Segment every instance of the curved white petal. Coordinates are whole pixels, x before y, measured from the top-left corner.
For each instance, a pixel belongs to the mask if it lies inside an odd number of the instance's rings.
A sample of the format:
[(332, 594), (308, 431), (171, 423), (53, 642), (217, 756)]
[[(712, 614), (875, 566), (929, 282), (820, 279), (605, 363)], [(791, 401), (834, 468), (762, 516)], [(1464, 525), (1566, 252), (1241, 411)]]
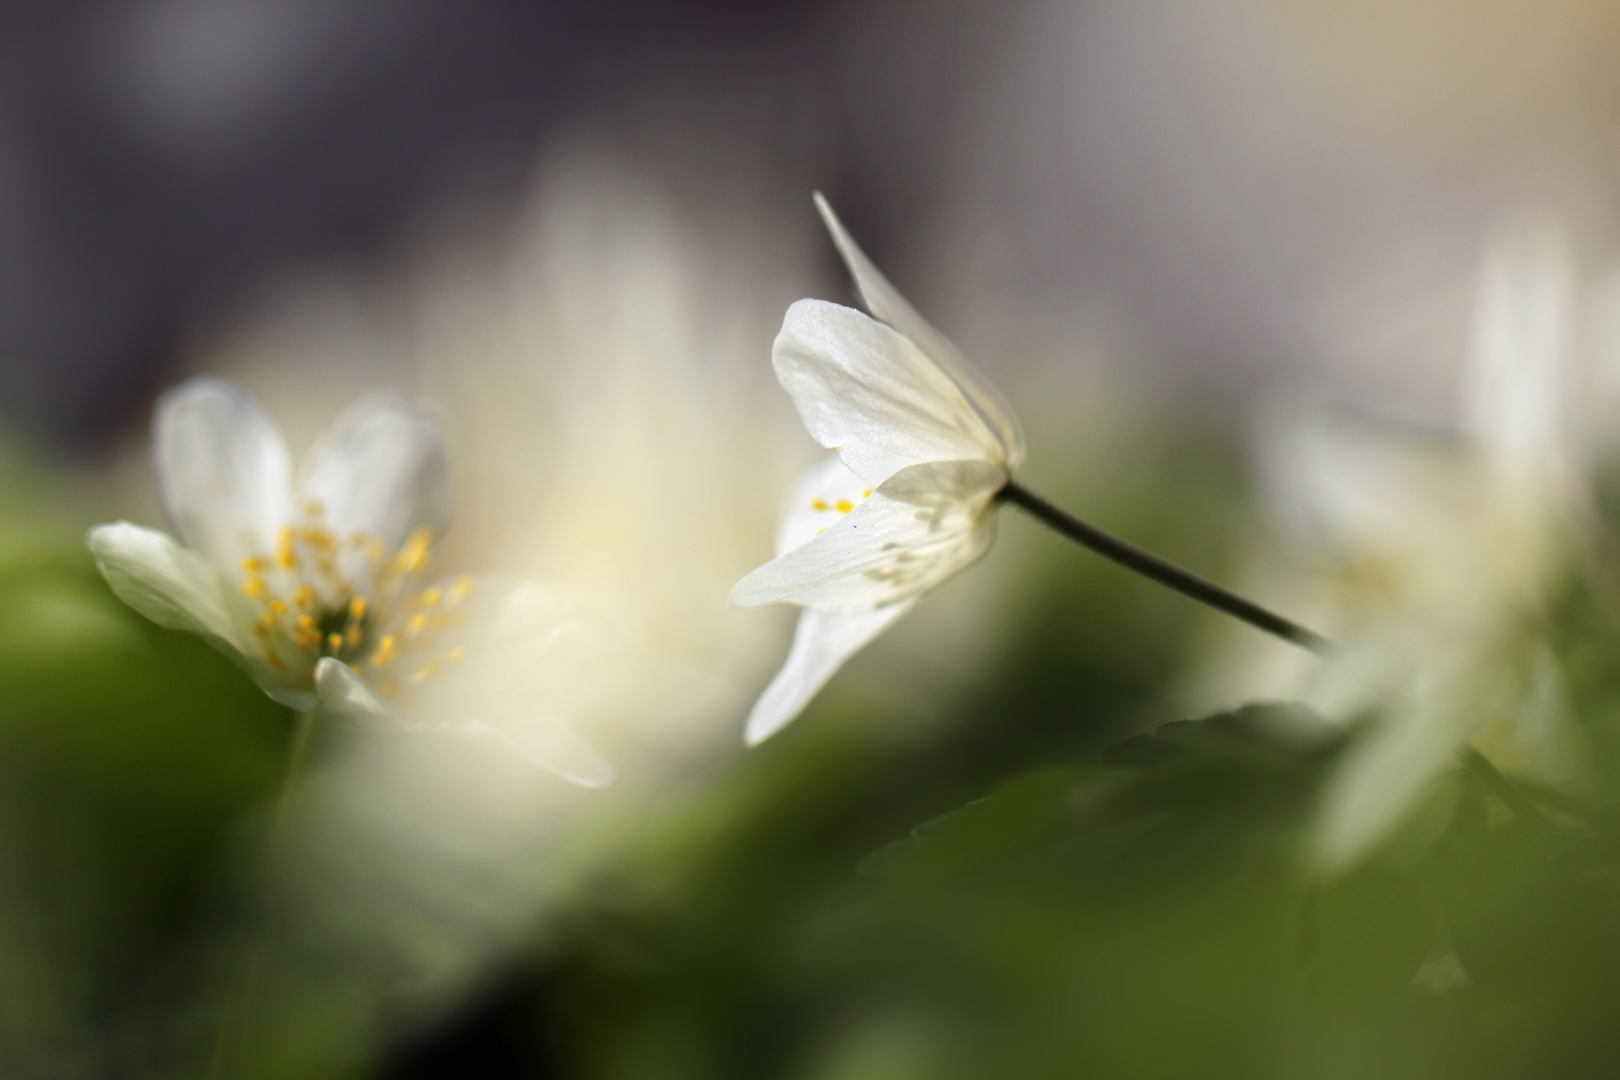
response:
[(339, 535), (361, 532), (379, 538), (390, 548), (397, 547), (415, 527), (424, 526), (440, 531), (449, 518), (449, 460), (441, 425), (432, 414), (386, 397), (365, 398), (346, 411), (305, 460), (299, 484), (301, 498), (318, 502), (326, 526)]
[(968, 362), (949, 340), (921, 316), (875, 266), (851, 237), (819, 191), (812, 198), (854, 280), (863, 303), (873, 317), (891, 326), (918, 344), (954, 381), (1000, 442), (1003, 460), (1009, 469), (1016, 467), (1023, 454), (1022, 435), (1014, 413), (992, 384)]
[(228, 380), (211, 376), (196, 376), (163, 393), (155, 406), (153, 444), (154, 464), (164, 504), (182, 542), (223, 566), (233, 566), (246, 555), (269, 550), (277, 531), (287, 518), (291, 465), (282, 435), (247, 396)]
[(241, 644), (226, 590), (213, 564), (159, 531), (121, 521), (92, 528), (86, 540), (104, 577), (121, 600), (160, 626), (215, 637), (239, 649)]
[(908, 337), (855, 309), (817, 300), (799, 300), (790, 306), (773, 347), (773, 363), (780, 382), (789, 392), (808, 431), (824, 446), (838, 449), (847, 466), (874, 485), (906, 466), (930, 461), (973, 460), (1005, 465), (1008, 458), (999, 440), (953, 380)]
[(483, 742), (495, 749), (514, 752), (533, 764), (549, 770), (574, 783), (587, 787), (599, 787), (611, 784), (617, 775), (613, 765), (563, 721), (548, 714), (528, 713), (510, 707), (487, 710), (483, 715), (450, 725), (448, 729)]
[(992, 543), (995, 527), (992, 499), (1006, 481), (1006, 473), (997, 466), (977, 461), (945, 461), (915, 465), (902, 470), (878, 487), (868, 500), (816, 539), (756, 569), (735, 586), (727, 603), (739, 607), (786, 601), (850, 614), (873, 610), (920, 594), (951, 576), (981, 556)]
[(325, 714), (375, 729), (383, 730), (391, 727), (391, 710), (359, 674), (346, 664), (332, 657), (325, 657), (315, 667), (316, 696), (319, 708)]
[(795, 718), (845, 661), (911, 608), (915, 599), (856, 614), (842, 614), (806, 608), (801, 614), (790, 653), (784, 665), (751, 709), (745, 730), (745, 744), (755, 746), (779, 731)]
[(92, 528), (86, 541), (104, 578), (123, 601), (159, 626), (198, 634), (241, 665), (270, 697), (291, 708), (308, 708), (315, 699), (304, 689), (291, 684), (265, 660), (253, 643), (244, 613), (228, 583), (211, 562), (161, 532), (122, 521)]
[(800, 547), (819, 536), (872, 494), (873, 487), (847, 467), (836, 453), (808, 469), (793, 486), (783, 510), (776, 540), (776, 554), (781, 555)]

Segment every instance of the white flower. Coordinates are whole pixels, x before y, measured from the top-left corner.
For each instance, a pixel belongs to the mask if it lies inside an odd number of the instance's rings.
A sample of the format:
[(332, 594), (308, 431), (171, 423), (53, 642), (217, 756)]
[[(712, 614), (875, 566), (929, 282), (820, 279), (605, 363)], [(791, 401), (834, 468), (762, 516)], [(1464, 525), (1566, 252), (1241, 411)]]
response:
[(104, 577), (123, 600), (159, 625), (199, 634), (244, 667), (268, 695), (284, 705), (414, 728), (452, 729), (501, 743), (579, 783), (595, 785), (611, 780), (612, 768), (556, 718), (527, 713), (505, 700), (505, 683), (570, 625), (562, 607), (531, 584), (487, 578), (426, 579), (433, 543), (448, 515), (448, 458), (441, 429), (431, 414), (377, 397), (355, 404), (308, 456), (295, 479), (283, 436), (244, 394), (228, 381), (203, 375), (165, 392), (154, 411), (154, 462), (165, 506), (181, 542), (159, 531), (121, 522), (94, 527), (87, 540)]
[(814, 200), (871, 316), (841, 305), (805, 299), (791, 305), (773, 347), (773, 366), (813, 438), (838, 454), (807, 473), (792, 493), (777, 538), (777, 556), (735, 585), (728, 603), (741, 607), (786, 601), (804, 606), (788, 660), (749, 714), (745, 739), (755, 745), (788, 724), (846, 659), (908, 610), (916, 598), (982, 556), (994, 538), (996, 499), (1022, 455), (1022, 437), (1010, 409), (955, 348), (913, 309), (858, 248), (819, 193)]
[(1269, 468), (1286, 517), (1320, 550), (1337, 611), (1327, 626), (1342, 646), (1307, 688), (1329, 713), (1349, 717), (1377, 707), (1378, 724), (1353, 747), (1328, 788), (1318, 835), (1318, 850), (1329, 867), (1349, 864), (1397, 824), (1436, 774), (1454, 764), (1459, 750), (1472, 744), (1505, 771), (1524, 769), (1544, 781), (1566, 781), (1578, 771), (1571, 732), (1562, 715), (1556, 666), (1539, 631), (1546, 594), (1563, 567), (1563, 543), (1573, 466), (1562, 397), (1568, 361), (1572, 282), (1563, 246), (1551, 231), (1529, 230), (1504, 237), (1483, 264), (1467, 375), (1465, 429), (1455, 437), (1348, 417), (1297, 419), (1274, 432)]

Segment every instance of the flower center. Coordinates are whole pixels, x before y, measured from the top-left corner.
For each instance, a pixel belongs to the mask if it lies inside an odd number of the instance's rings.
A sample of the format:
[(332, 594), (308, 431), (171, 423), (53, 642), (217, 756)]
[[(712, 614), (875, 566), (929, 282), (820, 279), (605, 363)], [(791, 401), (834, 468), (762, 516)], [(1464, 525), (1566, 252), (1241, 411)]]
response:
[(399, 687), (396, 670), (416, 684), (430, 678), (444, 664), (461, 660), (462, 648), (440, 649), (445, 631), (463, 624), (466, 617), (456, 610), (472, 587), (472, 579), (463, 577), (446, 586), (421, 586), (430, 558), (432, 531), (425, 527), (414, 530), (397, 550), (391, 552), (380, 539), (363, 531), (339, 535), (323, 524), (324, 508), (318, 500), (308, 501), (301, 523), (280, 528), (273, 553), (256, 553), (242, 560), (241, 593), (259, 606), (252, 626), (269, 664), (281, 674), (308, 680), (321, 657), (335, 657), (360, 671), (380, 694), (393, 697)]

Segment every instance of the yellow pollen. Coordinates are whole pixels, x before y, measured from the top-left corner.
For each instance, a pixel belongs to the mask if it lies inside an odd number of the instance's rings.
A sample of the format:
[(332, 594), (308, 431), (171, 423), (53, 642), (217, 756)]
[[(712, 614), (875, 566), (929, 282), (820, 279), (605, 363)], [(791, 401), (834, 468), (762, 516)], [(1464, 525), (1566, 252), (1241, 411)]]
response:
[(449, 651), (446, 657), (449, 663), (455, 663), (460, 661), (465, 655), (465, 648), (458, 646)]
[(304, 584), (294, 593), (293, 600), (298, 607), (306, 609), (313, 609), (317, 601), (317, 596), (313, 587)]
[(297, 626), (301, 629), (307, 631), (316, 629), (317, 625), (315, 619), (306, 614), (300, 614), (295, 621)]
[(450, 588), (448, 603), (451, 607), (458, 604), (470, 591), (473, 586), (473, 578), (463, 576), (455, 581)]
[(273, 626), (278, 621), (276, 616), (271, 610), (267, 609), (260, 613), (259, 618), (260, 622), (259, 627), (267, 632), (269, 627)]
[(869, 498), (872, 494), (874, 489), (868, 487), (863, 493), (863, 499)]
[(853, 503), (848, 500), (839, 500), (835, 505), (835, 509), (840, 513), (846, 514), (850, 512), (854, 509)]
[(250, 575), (256, 575), (261, 574), (266, 568), (266, 563), (262, 558), (256, 557), (248, 557), (241, 560), (241, 567), (243, 571)]
[(283, 601), (279, 599), (271, 599), (266, 606), (266, 613), (273, 618), (278, 618), (286, 614), (289, 610), (287, 604)]
[(294, 546), (294, 530), (290, 527), (285, 526), (280, 529), (278, 536), (277, 562), (281, 567), (290, 569), (296, 565), (296, 554)]
[(395, 637), (391, 635), (385, 635), (379, 642), (378, 647), (372, 657), (371, 661), (374, 666), (385, 666), (391, 663), (397, 658)]
[(349, 618), (358, 621), (364, 619), (368, 605), (367, 597), (357, 595), (351, 598), (348, 607)]
[(333, 653), (337, 653), (343, 648), (344, 642), (344, 636), (336, 632), (331, 632), (327, 637), (326, 643), (329, 650)]
[(417, 613), (408, 620), (407, 627), (408, 636), (415, 637), (427, 626), (428, 618), (425, 614)]
[(421, 596), (421, 602), (424, 607), (433, 607), (437, 605), (443, 596), (441, 588), (435, 586), (424, 590)]
[(819, 512), (829, 510), (829, 504), (825, 500), (818, 498), (811, 501), (811, 505), (812, 509)]
[(241, 588), (242, 593), (251, 599), (261, 599), (267, 594), (267, 588), (262, 578), (256, 577), (250, 577), (243, 581)]

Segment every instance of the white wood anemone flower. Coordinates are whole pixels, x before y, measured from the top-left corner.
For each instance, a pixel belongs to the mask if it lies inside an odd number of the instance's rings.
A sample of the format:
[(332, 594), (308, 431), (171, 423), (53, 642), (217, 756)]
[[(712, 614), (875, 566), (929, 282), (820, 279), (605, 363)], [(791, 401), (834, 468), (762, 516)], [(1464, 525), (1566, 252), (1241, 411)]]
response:
[(282, 435), (249, 398), (227, 379), (199, 375), (164, 393), (155, 408), (153, 455), (163, 501), (178, 537), (123, 521), (91, 528), (87, 542), (105, 579), (121, 599), (159, 625), (198, 634), (241, 665), (270, 697), (291, 708), (402, 730), (455, 732), (499, 746), (583, 786), (610, 783), (614, 769), (559, 718), (509, 702), (506, 685), (542, 655), (572, 625), (566, 607), (533, 584), (481, 575), (428, 580), (432, 544), (449, 516), (449, 460), (442, 429), (431, 413), (385, 398), (366, 398), (351, 407), (307, 456), (296, 476)]
[(867, 312), (810, 298), (791, 304), (772, 349), (773, 367), (812, 437), (837, 454), (809, 471), (794, 488), (777, 533), (777, 556), (736, 583), (727, 602), (737, 608), (787, 601), (803, 607), (787, 662), (751, 710), (744, 736), (754, 746), (787, 725), (848, 658), (906, 612), (919, 596), (983, 556), (993, 542), (998, 498), (1023, 454), (1023, 439), (1010, 407), (942, 334), (923, 319), (864, 255), (818, 192), (814, 201), (852, 277)]

